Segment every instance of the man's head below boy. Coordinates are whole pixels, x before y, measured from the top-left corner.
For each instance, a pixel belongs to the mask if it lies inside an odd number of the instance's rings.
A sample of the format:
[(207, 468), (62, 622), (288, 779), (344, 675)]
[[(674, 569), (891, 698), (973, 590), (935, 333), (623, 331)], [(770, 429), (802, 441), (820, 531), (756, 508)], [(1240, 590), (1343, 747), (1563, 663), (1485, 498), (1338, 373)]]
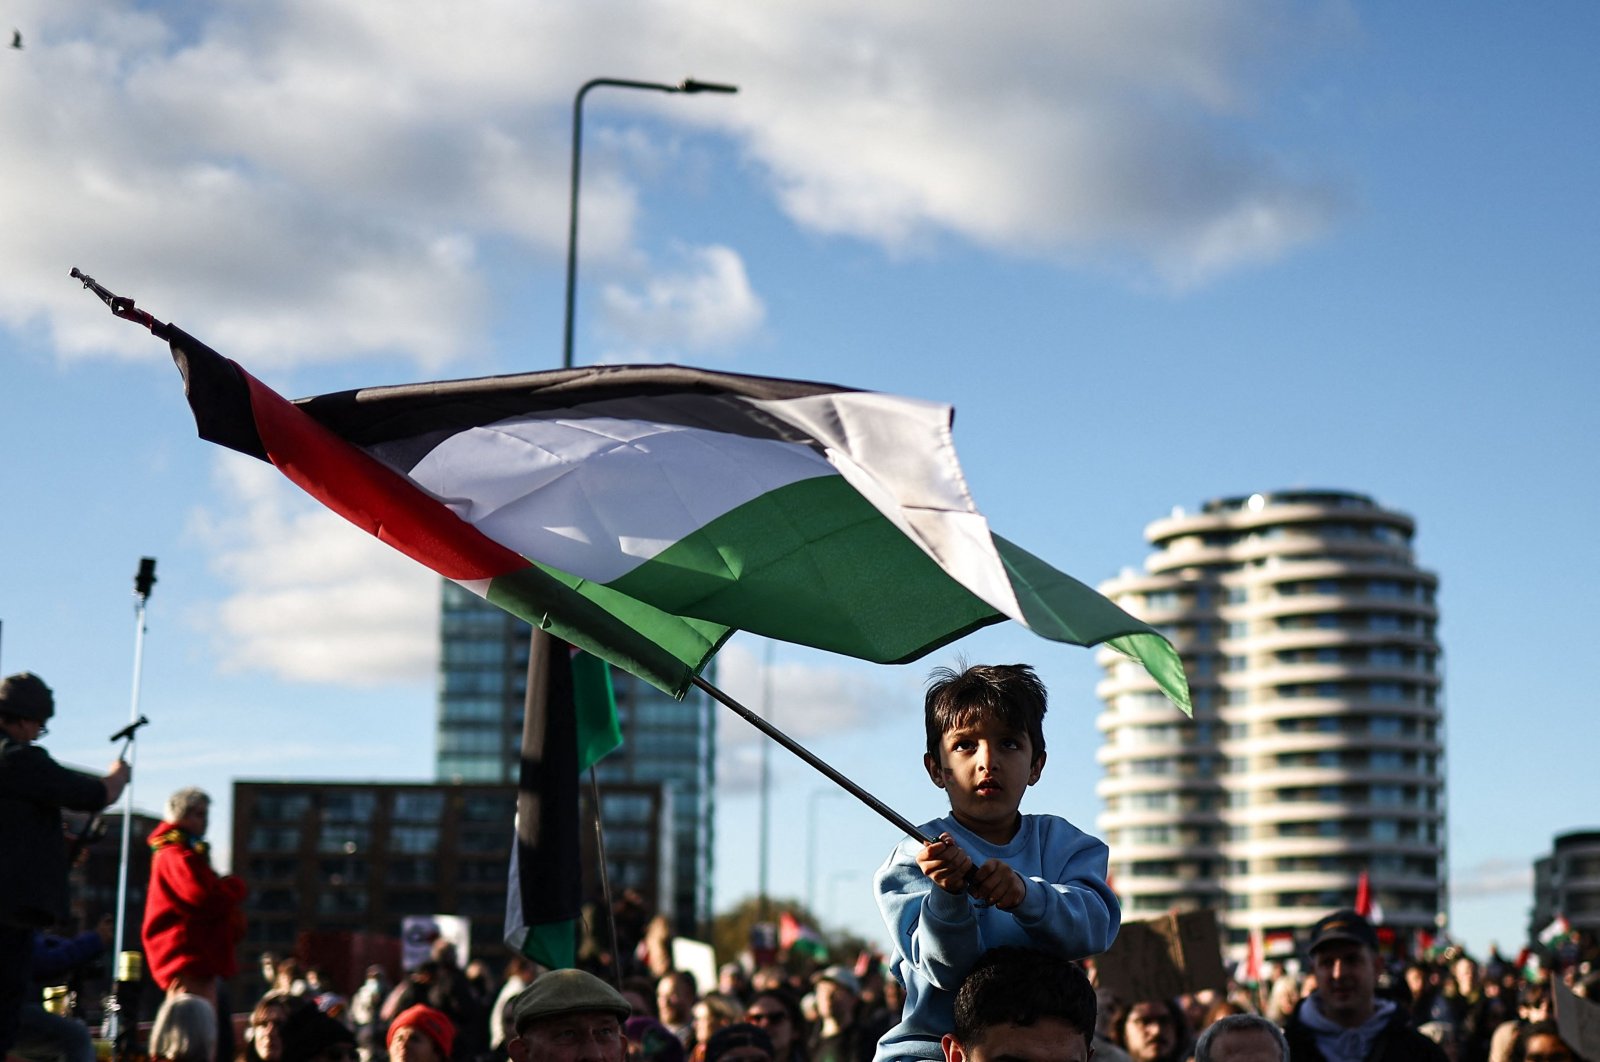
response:
[(926, 755), (925, 766), (933, 783), (948, 792), (953, 816), (964, 827), (994, 843), (1003, 844), (1015, 834), (1022, 795), (1040, 777), (1046, 758), (1042, 721), (1046, 710), (1046, 690), (1030, 666), (1018, 665), (975, 665), (959, 673), (942, 667), (932, 673), (925, 698)]
[(1009, 946), (992, 949), (979, 958), (957, 991), (954, 1007), (954, 1029), (940, 1041), (946, 1062), (990, 1062), (1004, 1058), (1026, 1062), (1088, 1062), (1092, 1054), (1091, 1044), (1096, 1018), (1096, 997), (1085, 973), (1079, 967), (1056, 954)]

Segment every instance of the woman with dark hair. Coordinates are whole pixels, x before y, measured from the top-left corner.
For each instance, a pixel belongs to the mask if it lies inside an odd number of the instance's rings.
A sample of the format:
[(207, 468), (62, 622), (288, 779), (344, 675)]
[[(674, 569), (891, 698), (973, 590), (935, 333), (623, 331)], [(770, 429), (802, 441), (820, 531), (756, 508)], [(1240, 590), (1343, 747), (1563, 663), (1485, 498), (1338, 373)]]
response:
[(744, 1013), (744, 1021), (759, 1027), (768, 1035), (774, 1046), (774, 1062), (808, 1062), (802, 1015), (798, 1001), (789, 993), (780, 989), (769, 989), (756, 992)]
[(252, 1010), (243, 1040), (243, 1047), (238, 1057), (239, 1062), (281, 1062), (284, 1047), (283, 1028), (294, 1010), (307, 1005), (302, 998), (279, 992), (269, 992), (260, 999)]

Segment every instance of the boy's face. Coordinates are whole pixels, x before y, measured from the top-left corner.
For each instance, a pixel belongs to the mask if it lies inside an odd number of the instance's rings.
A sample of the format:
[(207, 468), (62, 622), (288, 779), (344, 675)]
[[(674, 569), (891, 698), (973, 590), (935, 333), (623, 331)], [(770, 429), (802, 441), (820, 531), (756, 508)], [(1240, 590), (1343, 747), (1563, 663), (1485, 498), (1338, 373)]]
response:
[(951, 1034), (944, 1035), (941, 1045), (946, 1062), (1089, 1062), (1093, 1054), (1085, 1035), (1066, 1021), (1050, 1017), (1041, 1017), (1031, 1025), (1001, 1024), (988, 1027), (977, 1042), (965, 1046)]
[(997, 720), (981, 719), (969, 725), (949, 729), (941, 738), (939, 759), (925, 754), (925, 765), (934, 784), (947, 791), (953, 815), (960, 824), (991, 843), (1002, 844), (1009, 842), (1017, 830), (1019, 804), (1026, 788), (1038, 780), (1046, 757), (1043, 751), (1035, 755), (1027, 733), (1011, 729)]

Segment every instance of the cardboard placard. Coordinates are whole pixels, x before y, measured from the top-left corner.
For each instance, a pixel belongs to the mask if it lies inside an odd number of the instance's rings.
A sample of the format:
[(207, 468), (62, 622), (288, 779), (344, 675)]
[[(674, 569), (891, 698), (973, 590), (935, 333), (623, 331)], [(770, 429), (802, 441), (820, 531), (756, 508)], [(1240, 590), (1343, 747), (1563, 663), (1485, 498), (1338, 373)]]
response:
[(1142, 921), (1124, 922), (1111, 949), (1095, 959), (1099, 984), (1126, 1002), (1172, 998), (1206, 989), (1225, 991), (1228, 979), (1222, 964), (1220, 934), (1215, 911), (1199, 910)]
[(1551, 977), (1555, 1017), (1562, 1040), (1579, 1055), (1586, 1059), (1600, 1059), (1600, 1003), (1579, 997), (1558, 977)]

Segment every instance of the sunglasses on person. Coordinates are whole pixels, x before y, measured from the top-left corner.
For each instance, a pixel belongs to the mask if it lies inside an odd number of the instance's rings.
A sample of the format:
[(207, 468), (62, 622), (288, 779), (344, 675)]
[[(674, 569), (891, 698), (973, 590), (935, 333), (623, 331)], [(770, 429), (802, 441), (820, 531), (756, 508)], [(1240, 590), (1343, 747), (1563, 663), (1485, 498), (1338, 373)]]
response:
[(782, 1010), (753, 1010), (746, 1013), (745, 1018), (747, 1022), (760, 1026), (782, 1024), (788, 1020), (788, 1014)]

